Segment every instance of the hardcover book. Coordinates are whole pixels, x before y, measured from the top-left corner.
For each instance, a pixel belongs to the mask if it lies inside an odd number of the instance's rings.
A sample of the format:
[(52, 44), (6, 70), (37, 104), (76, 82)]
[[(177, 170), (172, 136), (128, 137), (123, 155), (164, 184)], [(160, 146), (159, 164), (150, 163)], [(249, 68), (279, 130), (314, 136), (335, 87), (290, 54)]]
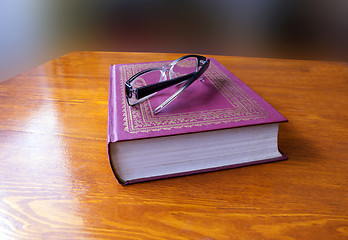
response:
[(158, 114), (153, 114), (153, 106), (167, 98), (166, 93), (159, 93), (136, 106), (130, 107), (127, 103), (125, 93), (125, 83), (131, 76), (144, 69), (163, 66), (171, 62), (158, 62), (127, 64), (118, 64), (110, 66), (109, 105), (108, 120), (108, 151), (110, 163), (117, 180), (123, 185), (140, 182), (226, 169), (262, 163), (278, 161), (287, 159), (278, 149), (278, 130), (279, 124), (288, 120), (215, 59), (211, 58), (209, 67), (203, 75), (201, 80), (197, 80), (183, 92), (169, 105)]

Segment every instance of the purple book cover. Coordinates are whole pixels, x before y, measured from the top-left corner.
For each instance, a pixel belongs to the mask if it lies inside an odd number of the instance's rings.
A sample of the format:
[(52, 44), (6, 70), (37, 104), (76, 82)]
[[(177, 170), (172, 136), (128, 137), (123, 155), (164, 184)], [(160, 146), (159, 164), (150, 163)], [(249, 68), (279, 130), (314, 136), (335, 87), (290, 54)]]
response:
[(131, 76), (140, 71), (149, 68), (156, 67), (160, 67), (171, 62), (157, 62), (110, 65), (109, 107), (108, 120), (108, 143), (113, 142), (165, 136), (215, 130), (254, 125), (281, 122), (285, 122), (288, 120), (262, 98), (234, 75), (215, 59), (211, 58), (210, 66), (203, 75), (203, 81), (197, 80), (184, 91), (170, 104), (158, 114), (153, 114), (153, 109), (167, 98), (170, 97), (162, 94), (158, 94), (134, 107), (128, 106), (125, 95), (125, 83)]

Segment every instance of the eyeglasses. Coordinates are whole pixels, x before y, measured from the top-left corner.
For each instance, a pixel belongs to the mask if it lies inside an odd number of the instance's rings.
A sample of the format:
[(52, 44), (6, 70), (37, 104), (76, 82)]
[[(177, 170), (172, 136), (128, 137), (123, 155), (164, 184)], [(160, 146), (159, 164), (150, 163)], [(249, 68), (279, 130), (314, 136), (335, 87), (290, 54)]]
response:
[(157, 114), (176, 98), (189, 86), (196, 80), (200, 78), (202, 74), (206, 71), (209, 66), (210, 60), (203, 56), (197, 55), (187, 55), (175, 60), (170, 64), (161, 67), (149, 68), (137, 73), (125, 82), (125, 93), (127, 101), (130, 106), (134, 106), (150, 98), (160, 91), (176, 85), (180, 87), (178, 90), (174, 92), (171, 96), (153, 110), (153, 114)]

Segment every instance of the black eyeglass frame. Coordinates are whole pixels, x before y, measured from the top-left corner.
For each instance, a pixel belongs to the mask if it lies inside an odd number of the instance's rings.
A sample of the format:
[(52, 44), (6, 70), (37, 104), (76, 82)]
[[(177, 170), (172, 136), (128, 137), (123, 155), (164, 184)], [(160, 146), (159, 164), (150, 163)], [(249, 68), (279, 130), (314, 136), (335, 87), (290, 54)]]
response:
[[(131, 104), (129, 100), (134, 94), (137, 100), (141, 99), (157, 92), (186, 81), (182, 88), (183, 90), (193, 83), (196, 80), (206, 71), (210, 64), (210, 60), (203, 56), (197, 55), (187, 55), (173, 61), (170, 65), (167, 65), (161, 68), (155, 67), (157, 68), (152, 68), (146, 69), (134, 75), (126, 81), (125, 86), (125, 93), (127, 101), (130, 106), (136, 106), (139, 102)], [(197, 62), (196, 67), (196, 72), (194, 72), (178, 77), (164, 81), (140, 87), (133, 89), (130, 83), (143, 74), (153, 71), (164, 70), (162, 69), (168, 70), (172, 67), (177, 63), (182, 60), (191, 57), (195, 57)], [(202, 67), (199, 69), (200, 65)]]

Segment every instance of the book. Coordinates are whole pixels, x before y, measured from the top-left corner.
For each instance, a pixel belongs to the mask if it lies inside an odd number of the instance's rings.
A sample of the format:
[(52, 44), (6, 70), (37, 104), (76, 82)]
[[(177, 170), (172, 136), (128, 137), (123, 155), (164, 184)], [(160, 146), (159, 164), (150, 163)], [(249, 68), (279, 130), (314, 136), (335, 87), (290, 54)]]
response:
[(108, 124), (108, 151), (110, 164), (117, 180), (122, 185), (220, 170), (288, 159), (278, 148), (278, 134), (279, 124), (288, 120), (244, 83), (233, 74), (214, 58), (210, 58), (210, 66), (202, 76), (203, 80), (197, 80), (159, 114), (154, 115), (153, 110), (154, 101), (163, 101), (168, 97), (165, 93), (158, 94), (134, 107), (127, 105), (125, 93), (125, 83), (131, 76), (140, 71), (148, 68), (165, 66), (171, 62), (154, 62), (110, 65)]

